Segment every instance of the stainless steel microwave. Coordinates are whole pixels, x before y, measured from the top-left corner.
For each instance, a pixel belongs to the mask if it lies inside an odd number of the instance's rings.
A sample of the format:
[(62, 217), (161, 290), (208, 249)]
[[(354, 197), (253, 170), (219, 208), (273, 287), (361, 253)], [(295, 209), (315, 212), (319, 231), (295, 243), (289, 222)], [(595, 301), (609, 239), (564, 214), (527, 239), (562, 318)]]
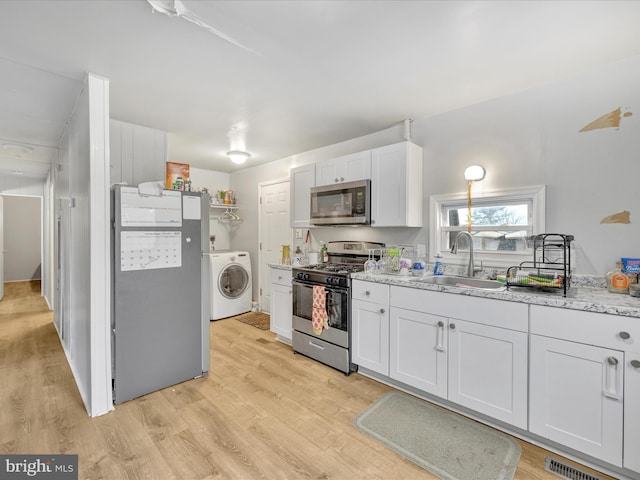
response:
[(361, 181), (348, 182), (310, 188), (310, 224), (315, 225), (369, 225), (371, 219), (370, 212), (371, 208), (370, 193), (370, 180), (359, 180)]

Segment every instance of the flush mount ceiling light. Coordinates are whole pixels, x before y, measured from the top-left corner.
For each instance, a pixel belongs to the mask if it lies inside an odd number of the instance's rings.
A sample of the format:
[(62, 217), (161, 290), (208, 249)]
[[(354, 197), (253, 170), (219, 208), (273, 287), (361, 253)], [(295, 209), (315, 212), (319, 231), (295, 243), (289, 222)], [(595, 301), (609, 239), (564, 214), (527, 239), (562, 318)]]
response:
[(466, 181), (478, 181), (484, 179), (486, 172), (482, 166), (478, 165), (473, 165), (466, 168), (464, 174)]
[(239, 165), (244, 163), (250, 158), (250, 154), (246, 152), (242, 151), (229, 151), (228, 153), (227, 151), (227, 155), (231, 160), (232, 162)]

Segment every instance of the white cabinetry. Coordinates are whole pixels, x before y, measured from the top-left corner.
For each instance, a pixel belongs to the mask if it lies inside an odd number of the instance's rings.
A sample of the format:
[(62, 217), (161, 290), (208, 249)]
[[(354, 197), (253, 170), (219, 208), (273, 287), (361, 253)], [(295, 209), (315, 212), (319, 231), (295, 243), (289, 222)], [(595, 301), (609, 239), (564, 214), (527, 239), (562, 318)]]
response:
[(365, 151), (329, 159), (317, 162), (315, 166), (316, 170), (316, 178), (315, 180), (316, 186), (320, 186), (367, 179), (371, 179), (371, 149)]
[(166, 132), (150, 128), (110, 119), (110, 164), (111, 170), (110, 179), (112, 184), (124, 182), (130, 185), (137, 185), (143, 182), (156, 181), (164, 181), (166, 176), (167, 144)]
[(270, 273), (270, 286), (271, 290), (270, 305), (270, 330), (278, 335), (280, 339), (290, 344), (292, 337), (292, 272), (286, 270), (271, 268)]
[(448, 399), (451, 401), (524, 429), (527, 427), (527, 345), (528, 337), (527, 333), (456, 319), (449, 319), (449, 372)]
[(370, 282), (354, 280), (352, 284), (352, 363), (384, 375), (389, 376), (389, 286)]
[(447, 398), (447, 318), (426, 313), (392, 307), (390, 318), (390, 377), (426, 392), (443, 398)]
[(390, 377), (520, 428), (527, 428), (527, 306), (523, 304), (392, 286), (390, 292), (391, 316), (391, 335), (390, 350), (391, 360)]
[(423, 148), (408, 141), (373, 149), (371, 153), (371, 212), (372, 226), (379, 227), (422, 227), (422, 216), (423, 194), (422, 190), (423, 170)]
[(290, 175), (291, 195), (290, 193), (291, 228), (308, 228), (310, 225), (310, 188), (315, 186), (316, 164), (310, 164), (290, 169)]
[[(638, 471), (638, 462), (640, 447), (640, 418), (636, 412), (639, 399), (637, 373), (630, 363), (640, 335), (640, 326), (637, 319), (533, 305), (530, 311), (531, 350), (530, 365), (530, 431), (539, 435), (617, 466), (621, 466)], [(625, 456), (623, 461), (623, 438)]]
[[(633, 352), (629, 352), (625, 353), (625, 388), (624, 411), (624, 449), (623, 453), (624, 463), (624, 467), (640, 473), (640, 349)], [(636, 344), (635, 348), (639, 348)]]

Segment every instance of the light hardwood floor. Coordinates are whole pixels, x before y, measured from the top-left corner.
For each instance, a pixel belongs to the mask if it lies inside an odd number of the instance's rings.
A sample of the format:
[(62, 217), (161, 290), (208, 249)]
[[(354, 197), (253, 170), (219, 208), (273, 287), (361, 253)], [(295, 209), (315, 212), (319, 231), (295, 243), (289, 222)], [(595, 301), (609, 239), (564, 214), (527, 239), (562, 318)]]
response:
[[(294, 355), (289, 347), (274, 340), (274, 335), (231, 319), (211, 323), (211, 371), (207, 376), (180, 384), (119, 405), (109, 414), (92, 419), (87, 416), (45, 303), (40, 296), (38, 282), (5, 284), (5, 297), (0, 303), (0, 452), (28, 454), (66, 453), (79, 455), (79, 478), (86, 479), (333, 479), (431, 479), (435, 477), (404, 459), (354, 428), (352, 422), (355, 416), (391, 388), (357, 374), (348, 376), (299, 355)], [(520, 440), (522, 454), (516, 476), (518, 480), (556, 480), (560, 478), (543, 470), (545, 451)]]

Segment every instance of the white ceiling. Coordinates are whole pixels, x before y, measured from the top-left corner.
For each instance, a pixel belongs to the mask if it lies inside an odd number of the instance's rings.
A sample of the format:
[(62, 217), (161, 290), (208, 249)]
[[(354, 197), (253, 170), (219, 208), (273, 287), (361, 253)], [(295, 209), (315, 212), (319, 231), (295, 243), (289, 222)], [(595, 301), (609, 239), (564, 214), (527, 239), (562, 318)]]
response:
[[(19, 169), (30, 175), (46, 175), (47, 167), (82, 86), (87, 71), (109, 78), (111, 118), (169, 131), (169, 159), (196, 167), (226, 172), (274, 160), (384, 129), (406, 118), (422, 118), (551, 82), (581, 71), (640, 54), (640, 2), (636, 1), (250, 1), (182, 1), (190, 16), (197, 16), (209, 29), (181, 17), (154, 12), (147, 0), (19, 1), (0, 1), (0, 175)], [(233, 166), (224, 153), (234, 149), (247, 150), (253, 157), (242, 167)], [(29, 145), (32, 151), (21, 151), (8, 144)], [(213, 29), (230, 37), (237, 45), (220, 37)]]

